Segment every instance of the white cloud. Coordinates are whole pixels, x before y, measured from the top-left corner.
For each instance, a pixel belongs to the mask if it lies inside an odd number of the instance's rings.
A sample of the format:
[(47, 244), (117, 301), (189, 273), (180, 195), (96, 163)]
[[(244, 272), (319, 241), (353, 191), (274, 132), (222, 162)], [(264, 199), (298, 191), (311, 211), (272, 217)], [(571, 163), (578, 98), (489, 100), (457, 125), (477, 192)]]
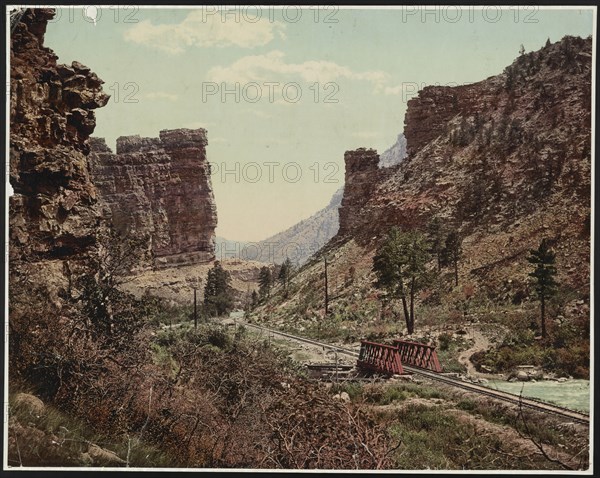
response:
[(155, 92), (151, 92), (146, 94), (145, 96), (149, 99), (158, 100), (163, 99), (174, 102), (178, 100), (179, 96), (176, 94), (161, 91), (157, 91)]
[(243, 57), (228, 66), (217, 66), (210, 69), (207, 75), (208, 81), (219, 83), (231, 83), (270, 82), (282, 79), (300, 79), (309, 83), (317, 82), (324, 84), (342, 79), (361, 80), (372, 83), (379, 90), (388, 79), (389, 75), (382, 71), (374, 71), (356, 72), (347, 67), (330, 61), (320, 60), (310, 60), (300, 63), (286, 63), (284, 52), (277, 50), (261, 55), (252, 55)]
[(124, 35), (125, 40), (155, 48), (171, 54), (178, 54), (190, 47), (221, 47), (234, 45), (245, 48), (249, 48), (266, 45), (274, 39), (276, 34), (283, 38), (285, 25), (280, 22), (271, 22), (266, 18), (261, 18), (254, 22), (247, 21), (243, 19), (228, 16), (222, 17), (221, 14), (209, 15), (203, 8), (189, 13), (187, 17), (177, 24), (155, 24), (148, 20), (144, 20), (136, 24), (126, 31)]

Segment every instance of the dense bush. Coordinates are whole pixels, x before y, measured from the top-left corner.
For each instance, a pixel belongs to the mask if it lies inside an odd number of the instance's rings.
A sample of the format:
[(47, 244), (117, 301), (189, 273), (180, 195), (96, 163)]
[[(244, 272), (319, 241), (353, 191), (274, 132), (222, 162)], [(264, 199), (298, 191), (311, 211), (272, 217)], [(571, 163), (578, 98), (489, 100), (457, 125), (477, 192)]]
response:
[[(273, 349), (239, 332), (234, 340), (224, 328), (203, 324), (196, 330), (188, 325), (155, 330), (146, 302), (116, 293), (110, 297), (119, 299), (106, 304), (106, 320), (99, 322), (90, 318), (89, 298), (62, 301), (61, 307), (51, 301), (47, 290), (22, 277), (11, 282), (11, 383), (31, 383), (36, 393), (49, 403), (59, 404), (63, 412), (81, 418), (93, 431), (120, 443), (125, 436), (131, 448), (126, 453), (137, 453), (141, 443), (152, 444), (168, 455), (168, 462), (180, 466), (222, 467), (357, 468), (370, 469), (389, 466), (386, 433), (364, 412), (354, 406), (331, 400), (327, 390), (301, 380), (289, 366), (289, 361)], [(122, 316), (129, 318), (127, 326), (110, 326)]]

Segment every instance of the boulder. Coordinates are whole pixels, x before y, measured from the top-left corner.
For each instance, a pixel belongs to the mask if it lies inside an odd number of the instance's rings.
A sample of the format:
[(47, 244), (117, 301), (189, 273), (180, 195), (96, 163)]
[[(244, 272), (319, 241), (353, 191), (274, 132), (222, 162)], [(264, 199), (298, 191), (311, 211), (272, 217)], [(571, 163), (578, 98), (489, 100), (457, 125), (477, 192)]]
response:
[(115, 453), (109, 450), (100, 447), (94, 444), (89, 446), (87, 454), (92, 461), (94, 465), (101, 466), (118, 466), (126, 464), (126, 461), (122, 459)]
[(347, 392), (342, 392), (340, 393), (335, 395), (332, 397), (336, 400), (339, 400), (344, 402), (346, 403), (350, 402), (350, 398)]
[(519, 381), (528, 381), (530, 377), (529, 376), (526, 371), (521, 370), (519, 371), (518, 371), (516, 375), (516, 379)]
[(28, 409), (30, 413), (39, 418), (41, 416), (42, 416), (45, 410), (45, 406), (42, 400), (35, 396), (30, 394), (24, 393), (18, 393), (15, 397), (14, 402), (15, 406), (22, 406), (27, 409)]

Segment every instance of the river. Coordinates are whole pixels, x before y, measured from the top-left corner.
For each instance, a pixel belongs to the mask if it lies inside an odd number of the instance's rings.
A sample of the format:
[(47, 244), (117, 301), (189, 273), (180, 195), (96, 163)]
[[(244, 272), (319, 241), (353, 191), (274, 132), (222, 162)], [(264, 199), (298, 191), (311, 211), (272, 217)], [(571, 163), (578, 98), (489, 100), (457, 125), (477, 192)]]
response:
[(573, 379), (565, 382), (548, 381), (524, 382), (511, 382), (490, 380), (487, 386), (491, 388), (519, 395), (523, 387), (523, 396), (540, 399), (564, 407), (589, 413), (590, 407), (590, 382), (586, 380)]

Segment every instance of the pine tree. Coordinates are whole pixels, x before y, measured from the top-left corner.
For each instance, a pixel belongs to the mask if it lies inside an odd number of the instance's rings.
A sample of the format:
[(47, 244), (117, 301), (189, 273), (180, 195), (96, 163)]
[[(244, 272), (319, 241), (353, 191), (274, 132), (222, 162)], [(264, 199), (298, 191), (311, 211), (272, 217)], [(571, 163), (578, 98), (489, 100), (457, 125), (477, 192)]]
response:
[(255, 290), (254, 289), (251, 295), (251, 300), (250, 307), (252, 310), (256, 308), (259, 302), (258, 292)]
[(267, 266), (262, 266), (259, 272), (259, 295), (261, 300), (264, 300), (271, 296), (270, 295), (272, 283), (273, 282), (271, 269)]
[(454, 269), (455, 285), (458, 286), (458, 263), (462, 254), (462, 240), (460, 236), (456, 230), (452, 230), (447, 236), (445, 242), (445, 247), (443, 253), (444, 258), (444, 262), (448, 263), (453, 265)]
[(293, 266), (291, 260), (287, 257), (280, 267), (278, 275), (278, 280), (281, 284), (284, 290), (285, 295), (287, 298), (288, 291), (288, 287), (290, 283), (292, 271), (293, 271)]
[(426, 267), (429, 258), (427, 241), (421, 233), (414, 231), (402, 233), (395, 227), (390, 230), (386, 239), (378, 249), (373, 262), (373, 268), (377, 277), (376, 286), (386, 290), (390, 295), (399, 297), (402, 303), (408, 334), (413, 334), (415, 321), (414, 302), (415, 294), (421, 287), (427, 283), (429, 278)]
[(233, 307), (233, 299), (230, 273), (224, 270), (220, 262), (216, 261), (212, 268), (208, 272), (206, 285), (204, 291), (204, 302), (207, 313), (211, 315), (223, 315), (231, 311)]
[(535, 279), (535, 288), (537, 296), (540, 301), (540, 309), (542, 338), (546, 338), (547, 334), (545, 321), (546, 305), (546, 301), (556, 293), (558, 284), (555, 279), (556, 272), (555, 261), (556, 256), (549, 246), (547, 239), (543, 239), (540, 244), (537, 250), (529, 250), (530, 254), (527, 259), (529, 263), (535, 266), (534, 271), (528, 275)]
[(442, 253), (444, 249), (445, 241), (445, 234), (443, 222), (440, 218), (436, 216), (427, 224), (427, 233), (430, 246), (429, 252), (437, 257), (437, 266), (439, 272), (441, 270), (442, 262)]

